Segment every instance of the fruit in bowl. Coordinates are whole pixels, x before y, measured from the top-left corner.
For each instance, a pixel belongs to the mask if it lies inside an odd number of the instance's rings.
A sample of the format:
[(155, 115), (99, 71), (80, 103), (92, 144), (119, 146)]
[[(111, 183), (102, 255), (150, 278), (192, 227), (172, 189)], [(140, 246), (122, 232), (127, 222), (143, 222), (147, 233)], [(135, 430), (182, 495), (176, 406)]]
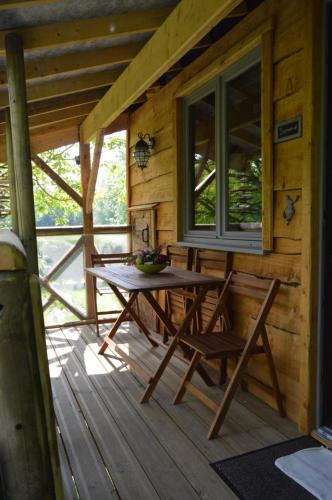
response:
[(142, 249), (137, 251), (129, 260), (128, 265), (135, 265), (136, 268), (145, 273), (152, 274), (158, 273), (164, 269), (169, 264), (167, 256), (161, 253), (163, 248), (160, 246), (154, 249)]

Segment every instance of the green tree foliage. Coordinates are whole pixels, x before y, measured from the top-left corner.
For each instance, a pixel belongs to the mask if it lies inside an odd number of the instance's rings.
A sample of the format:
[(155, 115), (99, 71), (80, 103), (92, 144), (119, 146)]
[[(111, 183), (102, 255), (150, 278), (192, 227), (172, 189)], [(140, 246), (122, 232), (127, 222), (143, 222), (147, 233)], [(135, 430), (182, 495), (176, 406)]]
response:
[(103, 153), (99, 170), (99, 175), (94, 202), (94, 223), (98, 225), (113, 225), (126, 224), (127, 220), (126, 183), (125, 168), (126, 154), (125, 139), (118, 135), (112, 135), (105, 138), (104, 146), (106, 155)]
[[(125, 155), (126, 149), (124, 135), (114, 135), (105, 138), (94, 202), (94, 223), (98, 225), (121, 224), (126, 223), (125, 161)], [(82, 225), (82, 212), (81, 207), (49, 178), (44, 172), (34, 165), (33, 168), (34, 194), (36, 221), (37, 226)], [(78, 143), (70, 146), (60, 148), (40, 154), (41, 158), (76, 191), (80, 194), (80, 165), (75, 162), (79, 152)]]
[[(261, 188), (262, 164), (261, 159), (249, 160), (244, 169), (229, 168), (228, 173), (228, 216), (229, 224), (236, 225), (240, 223), (261, 222), (262, 218), (262, 193)], [(200, 194), (196, 201), (195, 210), (195, 218), (196, 224), (215, 224), (216, 198), (216, 184), (214, 178)], [(201, 177), (199, 182), (201, 183), (211, 172), (215, 171), (215, 162), (209, 160)]]
[(260, 158), (255, 160), (249, 160), (244, 170), (229, 169), (228, 174), (228, 196), (229, 224), (241, 223), (261, 222), (262, 218), (262, 192), (261, 188), (262, 162)]
[[(80, 224), (82, 220), (81, 209), (75, 201), (70, 197), (59, 187), (38, 167), (33, 165), (34, 196), (36, 221), (37, 226), (48, 226), (72, 224)], [(78, 153), (78, 145), (73, 145), (59, 148), (40, 154), (41, 158), (76, 191), (80, 193), (80, 166), (76, 164), (75, 157)]]

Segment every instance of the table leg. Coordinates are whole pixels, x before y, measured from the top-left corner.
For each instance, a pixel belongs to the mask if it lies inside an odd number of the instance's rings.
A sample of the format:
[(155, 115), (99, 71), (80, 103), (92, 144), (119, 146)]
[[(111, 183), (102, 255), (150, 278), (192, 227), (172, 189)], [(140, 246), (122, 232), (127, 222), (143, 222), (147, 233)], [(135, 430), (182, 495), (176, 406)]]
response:
[[(129, 311), (130, 307), (134, 301), (135, 301), (138, 294), (135, 291), (127, 303), (124, 298), (124, 300), (126, 304), (123, 310), (115, 322), (113, 326), (107, 335), (107, 339), (112, 339), (117, 331), (121, 324), (124, 320), (128, 311)], [(107, 348), (108, 344), (106, 340), (104, 340), (98, 352), (98, 354), (103, 354)]]
[[(165, 355), (147, 387), (142, 397), (140, 402), (143, 403), (147, 402), (150, 398), (159, 380), (170, 360), (182, 336), (188, 327), (192, 318), (205, 297), (207, 288), (202, 286), (199, 292), (193, 302), (182, 324), (177, 332), (173, 324), (171, 324), (171, 331), (175, 332), (173, 339)], [(150, 292), (143, 292), (150, 304), (154, 307), (157, 314), (161, 311), (161, 320), (166, 319), (165, 327), (168, 327), (169, 321), (165, 314)]]
[[(173, 324), (151, 293), (152, 292), (144, 291), (143, 294), (147, 300), (153, 308), (160, 319), (164, 324), (167, 330), (174, 336), (176, 335), (177, 331)], [(200, 363), (197, 368), (197, 372), (208, 386), (214, 386), (215, 384), (203, 366)], [(191, 354), (187, 348), (186, 350), (186, 346), (181, 345), (184, 355), (187, 359), (191, 359)], [(184, 333), (189, 326), (191, 320), (189, 320), (185, 328)], [(197, 315), (196, 314), (198, 308), (196, 308), (193, 314)], [(188, 310), (188, 315), (190, 310), (191, 305)]]
[[(158, 343), (154, 341), (150, 334), (150, 332), (134, 310), (130, 306), (128, 307), (128, 303), (116, 287), (110, 285), (114, 293), (123, 306), (124, 306), (129, 314), (136, 323), (142, 332), (146, 337), (153, 347), (157, 347)], [(139, 292), (135, 292), (135, 298), (137, 297), (138, 293)]]

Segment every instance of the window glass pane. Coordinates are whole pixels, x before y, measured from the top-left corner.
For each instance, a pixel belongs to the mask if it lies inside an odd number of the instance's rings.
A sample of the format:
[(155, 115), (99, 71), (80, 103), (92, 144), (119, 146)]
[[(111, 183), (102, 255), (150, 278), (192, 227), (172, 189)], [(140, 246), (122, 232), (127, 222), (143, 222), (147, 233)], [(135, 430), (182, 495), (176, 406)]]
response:
[(226, 231), (261, 231), (262, 216), (261, 209), (261, 174), (262, 170), (261, 147), (261, 124), (260, 117), (261, 107), (260, 103), (261, 99), (260, 62), (235, 78), (226, 83), (227, 129), (227, 157), (225, 174), (226, 178)]
[(198, 230), (208, 230), (215, 231), (216, 225), (216, 166), (215, 143), (215, 94), (212, 93), (195, 102), (189, 109), (189, 114), (191, 137), (191, 159), (190, 164), (191, 190), (191, 229)]

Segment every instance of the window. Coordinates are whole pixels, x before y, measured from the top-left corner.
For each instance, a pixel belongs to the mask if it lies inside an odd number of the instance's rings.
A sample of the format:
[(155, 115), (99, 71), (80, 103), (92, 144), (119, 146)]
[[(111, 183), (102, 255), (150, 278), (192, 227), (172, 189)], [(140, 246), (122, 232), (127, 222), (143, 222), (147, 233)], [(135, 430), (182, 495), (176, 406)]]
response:
[(185, 154), (184, 191), (184, 240), (195, 244), (239, 250), (260, 251), (262, 244), (262, 165), (261, 130), (261, 72), (260, 51), (256, 50), (192, 95), (184, 99), (184, 126)]

